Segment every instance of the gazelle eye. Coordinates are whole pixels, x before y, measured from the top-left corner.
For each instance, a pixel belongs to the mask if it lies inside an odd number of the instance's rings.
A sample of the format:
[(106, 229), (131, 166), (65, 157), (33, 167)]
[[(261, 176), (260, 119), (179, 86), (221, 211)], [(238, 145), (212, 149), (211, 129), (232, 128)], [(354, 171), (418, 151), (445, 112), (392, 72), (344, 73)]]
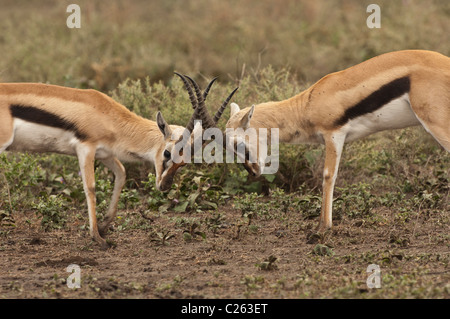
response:
[(163, 155), (165, 155), (163, 156), (167, 159), (170, 159), (171, 155), (171, 153), (167, 150), (165, 150)]

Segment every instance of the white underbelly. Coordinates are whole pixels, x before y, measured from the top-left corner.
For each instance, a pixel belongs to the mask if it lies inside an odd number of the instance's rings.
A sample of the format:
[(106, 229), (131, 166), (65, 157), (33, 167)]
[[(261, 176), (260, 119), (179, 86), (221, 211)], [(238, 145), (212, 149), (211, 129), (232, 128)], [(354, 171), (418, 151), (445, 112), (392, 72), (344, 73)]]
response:
[(404, 128), (411, 126), (419, 125), (420, 123), (410, 106), (409, 99), (409, 94), (406, 93), (400, 97), (388, 103), (374, 112), (363, 115), (353, 119), (346, 123), (341, 129), (346, 133), (346, 142), (355, 140), (377, 132), (379, 131)]
[(14, 133), (12, 143), (5, 150), (12, 151), (48, 152), (52, 152), (71, 155), (75, 155), (76, 151), (75, 147), (79, 142), (74, 133), (63, 129), (46, 126), (25, 121), (16, 118), (14, 121)]

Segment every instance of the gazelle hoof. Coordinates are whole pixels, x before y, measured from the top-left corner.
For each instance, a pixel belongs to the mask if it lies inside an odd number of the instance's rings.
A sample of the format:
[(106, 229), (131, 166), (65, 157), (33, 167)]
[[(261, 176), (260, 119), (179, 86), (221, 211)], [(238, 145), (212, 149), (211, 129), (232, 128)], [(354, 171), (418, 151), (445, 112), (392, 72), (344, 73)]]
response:
[(107, 233), (109, 229), (109, 223), (107, 224), (103, 224), (98, 226), (98, 231), (101, 237), (105, 237), (105, 236)]

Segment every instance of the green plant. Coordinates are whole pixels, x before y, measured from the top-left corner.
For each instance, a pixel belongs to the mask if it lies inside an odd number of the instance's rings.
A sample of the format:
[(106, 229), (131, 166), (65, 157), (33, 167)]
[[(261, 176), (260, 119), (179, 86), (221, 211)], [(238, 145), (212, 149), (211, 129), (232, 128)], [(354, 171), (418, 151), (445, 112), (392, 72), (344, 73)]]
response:
[(61, 196), (52, 195), (40, 197), (38, 203), (33, 205), (37, 215), (42, 216), (41, 223), (42, 227), (46, 230), (57, 229), (61, 229), (65, 224), (67, 220), (66, 214), (67, 208), (67, 203), (65, 199)]
[(250, 297), (253, 292), (257, 290), (261, 289), (265, 281), (265, 279), (263, 276), (259, 276), (247, 275), (241, 279), (240, 284), (244, 285), (246, 289), (245, 295), (246, 297)]
[(217, 209), (218, 205), (230, 196), (222, 193), (220, 187), (212, 185), (209, 176), (200, 171), (188, 171), (180, 175), (180, 183), (174, 183), (168, 193), (164, 194), (156, 190), (154, 185), (155, 181), (155, 176), (149, 173), (148, 181), (143, 182), (145, 190), (147, 190), (149, 195), (147, 203), (151, 209), (158, 209), (159, 212), (163, 213), (170, 210), (176, 212), (187, 212), (191, 210), (200, 211)]
[(348, 187), (336, 187), (336, 195), (333, 203), (334, 207), (334, 213), (338, 216), (346, 215), (351, 218), (364, 217), (370, 216), (373, 208), (374, 208), (376, 203), (377, 203), (376, 198), (371, 192), (372, 186), (368, 184), (364, 183), (360, 183), (352, 185)]
[(196, 236), (200, 236), (201, 238), (206, 239), (206, 233), (202, 231), (199, 231), (198, 229), (200, 225), (197, 223), (193, 222), (186, 225), (187, 226), (183, 232), (183, 236), (184, 240), (188, 242), (194, 239), (195, 239)]
[(213, 234), (215, 234), (219, 228), (222, 228), (225, 217), (224, 219), (224, 214), (217, 212), (210, 217), (206, 217), (203, 222), (206, 226), (208, 229), (212, 230)]
[(170, 230), (164, 230), (160, 231), (155, 231), (151, 233), (150, 237), (152, 242), (155, 242), (161, 245), (162, 246), (168, 245), (169, 244), (168, 241), (169, 240), (175, 236), (174, 234), (170, 234)]
[(274, 270), (278, 269), (278, 267), (275, 263), (277, 259), (278, 258), (272, 255), (271, 255), (262, 262), (261, 263), (257, 263), (256, 266), (260, 269), (266, 271)]
[(264, 203), (260, 201), (264, 196), (256, 193), (246, 193), (235, 198), (235, 208), (240, 210), (243, 217), (246, 217), (250, 219), (257, 214), (261, 215), (268, 212), (267, 207), (268, 206)]
[(314, 255), (323, 256), (333, 256), (334, 254), (333, 249), (327, 246), (328, 245), (321, 244), (317, 244), (313, 249), (313, 253)]
[(8, 204), (4, 209), (14, 210), (22, 206), (30, 203), (30, 199), (34, 196), (33, 192), (36, 187), (41, 187), (44, 185), (45, 173), (39, 166), (39, 157), (28, 155), (30, 154), (8, 154), (4, 153), (0, 155), (0, 170), (3, 176), (1, 179), (5, 191), (1, 192), (7, 196), (4, 202)]

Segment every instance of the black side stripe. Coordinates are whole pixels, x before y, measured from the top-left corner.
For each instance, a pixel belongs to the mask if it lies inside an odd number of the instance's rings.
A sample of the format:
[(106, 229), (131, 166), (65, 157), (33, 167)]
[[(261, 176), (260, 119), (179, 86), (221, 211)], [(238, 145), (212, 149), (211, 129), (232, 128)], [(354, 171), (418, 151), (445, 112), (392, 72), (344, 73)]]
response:
[(87, 135), (82, 132), (77, 128), (75, 124), (60, 117), (54, 114), (37, 108), (32, 106), (26, 106), (15, 104), (11, 104), (10, 109), (11, 113), (14, 118), (19, 118), (25, 121), (52, 127), (62, 129), (73, 132), (77, 138), (83, 141), (87, 139)]
[(375, 111), (391, 101), (397, 98), (410, 91), (410, 81), (409, 77), (403, 77), (395, 80), (384, 85), (374, 92), (362, 100), (358, 103), (346, 110), (342, 117), (335, 121), (335, 126), (342, 126), (350, 120), (366, 114), (371, 113)]

